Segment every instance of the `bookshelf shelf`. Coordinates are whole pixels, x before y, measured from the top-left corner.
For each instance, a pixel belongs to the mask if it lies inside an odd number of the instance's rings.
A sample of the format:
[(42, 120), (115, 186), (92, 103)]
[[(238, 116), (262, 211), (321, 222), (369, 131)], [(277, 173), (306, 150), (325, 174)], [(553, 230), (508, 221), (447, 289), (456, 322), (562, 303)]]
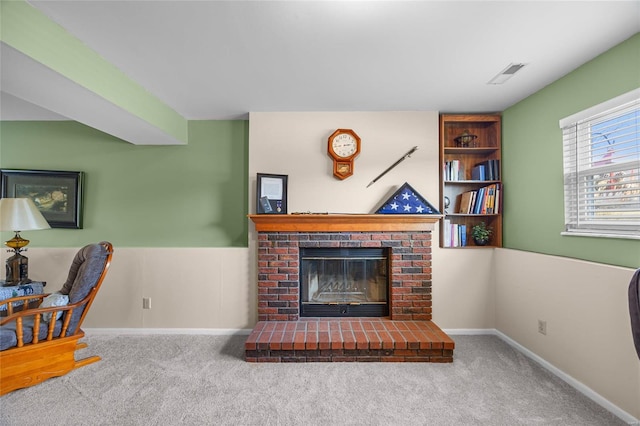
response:
[[(440, 246), (448, 248), (482, 248), (475, 245), (471, 235), (471, 228), (483, 221), (494, 231), (489, 244), (481, 247), (502, 247), (502, 199), (503, 191), (501, 179), (501, 114), (441, 114), (440, 119), (440, 176), (441, 192), (440, 209), (445, 213), (441, 221)], [(464, 146), (460, 146), (460, 136), (466, 133), (477, 137)], [(449, 199), (449, 205), (445, 209), (445, 199)]]
[(471, 148), (451, 147), (447, 147), (444, 149), (446, 154), (469, 154), (473, 155), (490, 154), (500, 149), (496, 148)]
[(496, 214), (475, 214), (455, 213), (448, 213), (447, 216), (451, 216), (470, 217), (482, 217), (489, 216), (489, 217), (496, 216), (500, 216)]
[(499, 183), (501, 181), (499, 180), (445, 180), (444, 183), (447, 184), (475, 184), (479, 185), (495, 183)]

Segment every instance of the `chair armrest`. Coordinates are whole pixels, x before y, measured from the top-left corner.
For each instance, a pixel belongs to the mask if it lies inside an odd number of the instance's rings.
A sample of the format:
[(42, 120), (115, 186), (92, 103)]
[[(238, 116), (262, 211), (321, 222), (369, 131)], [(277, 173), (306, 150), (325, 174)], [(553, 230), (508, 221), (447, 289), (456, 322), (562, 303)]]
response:
[(36, 294), (21, 296), (16, 297), (7, 299), (0, 301), (0, 306), (7, 305), (7, 309), (6, 310), (9, 316), (13, 313), (14, 303), (19, 302), (24, 302), (19, 306), (23, 306), (22, 310), (27, 309), (29, 302), (39, 299), (38, 306), (42, 303), (42, 301), (45, 297), (49, 296), (49, 292), (45, 294)]
[[(16, 321), (16, 335), (18, 342), (17, 347), (24, 347), (24, 318), (33, 316), (34, 320), (32, 328), (33, 344), (39, 343), (39, 333), (42, 315), (45, 313), (51, 313), (51, 318), (49, 322), (47, 336), (45, 340), (49, 341), (54, 338), (53, 334), (55, 327), (57, 312), (63, 312), (63, 319), (62, 328), (60, 333), (60, 337), (65, 337), (73, 312), (77, 308), (87, 304), (87, 297), (81, 301), (63, 306), (55, 306), (43, 308), (32, 308), (15, 312), (0, 320), (0, 327), (13, 321)], [(35, 298), (31, 296), (23, 296), (11, 299), (12, 300)], [(37, 295), (38, 299), (42, 296), (46, 297), (46, 295)]]

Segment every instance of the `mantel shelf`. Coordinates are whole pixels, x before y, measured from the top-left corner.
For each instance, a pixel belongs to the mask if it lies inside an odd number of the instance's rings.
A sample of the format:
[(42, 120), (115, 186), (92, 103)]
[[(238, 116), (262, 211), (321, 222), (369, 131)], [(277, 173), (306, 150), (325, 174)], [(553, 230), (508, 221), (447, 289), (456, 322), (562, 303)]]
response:
[(288, 214), (284, 215), (274, 214), (248, 215), (253, 222), (257, 232), (280, 232), (284, 231), (305, 232), (360, 232), (377, 231), (382, 232), (405, 231), (432, 231), (435, 223), (441, 219), (442, 215), (376, 214)]

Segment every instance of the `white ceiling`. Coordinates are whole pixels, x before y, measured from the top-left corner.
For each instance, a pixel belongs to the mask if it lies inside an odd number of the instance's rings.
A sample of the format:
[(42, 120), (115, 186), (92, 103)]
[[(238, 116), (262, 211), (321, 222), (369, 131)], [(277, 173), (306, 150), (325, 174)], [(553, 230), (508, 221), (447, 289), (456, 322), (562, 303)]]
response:
[[(504, 110), (640, 31), (640, 1), (263, 1), (28, 1), (188, 120), (247, 118), (250, 111), (388, 111), (433, 110), (445, 112), (487, 112)], [(2, 95), (2, 119), (61, 119), (60, 115), (42, 110), (21, 100)], [(504, 85), (490, 85), (486, 83), (510, 63), (529, 64)]]

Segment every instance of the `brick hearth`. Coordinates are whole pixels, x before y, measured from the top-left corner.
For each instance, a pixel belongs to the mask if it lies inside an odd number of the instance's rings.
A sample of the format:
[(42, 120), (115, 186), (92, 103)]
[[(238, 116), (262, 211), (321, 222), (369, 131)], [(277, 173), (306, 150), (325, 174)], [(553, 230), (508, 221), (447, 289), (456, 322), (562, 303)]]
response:
[(453, 362), (454, 342), (436, 325), (430, 321), (397, 321), (381, 318), (305, 318), (298, 321), (262, 321), (257, 324), (245, 344), (246, 360), (250, 362), (350, 362), (358, 361), (399, 362)]
[[(418, 215), (251, 215), (258, 232), (258, 323), (247, 340), (245, 348), (247, 361), (376, 361), (381, 360), (396, 361), (449, 362), (453, 360), (454, 343), (432, 320), (431, 279), (431, 230), (438, 217)], [(390, 265), (389, 318), (300, 318), (299, 281), (299, 249), (304, 247), (337, 248), (381, 247), (388, 248)]]

